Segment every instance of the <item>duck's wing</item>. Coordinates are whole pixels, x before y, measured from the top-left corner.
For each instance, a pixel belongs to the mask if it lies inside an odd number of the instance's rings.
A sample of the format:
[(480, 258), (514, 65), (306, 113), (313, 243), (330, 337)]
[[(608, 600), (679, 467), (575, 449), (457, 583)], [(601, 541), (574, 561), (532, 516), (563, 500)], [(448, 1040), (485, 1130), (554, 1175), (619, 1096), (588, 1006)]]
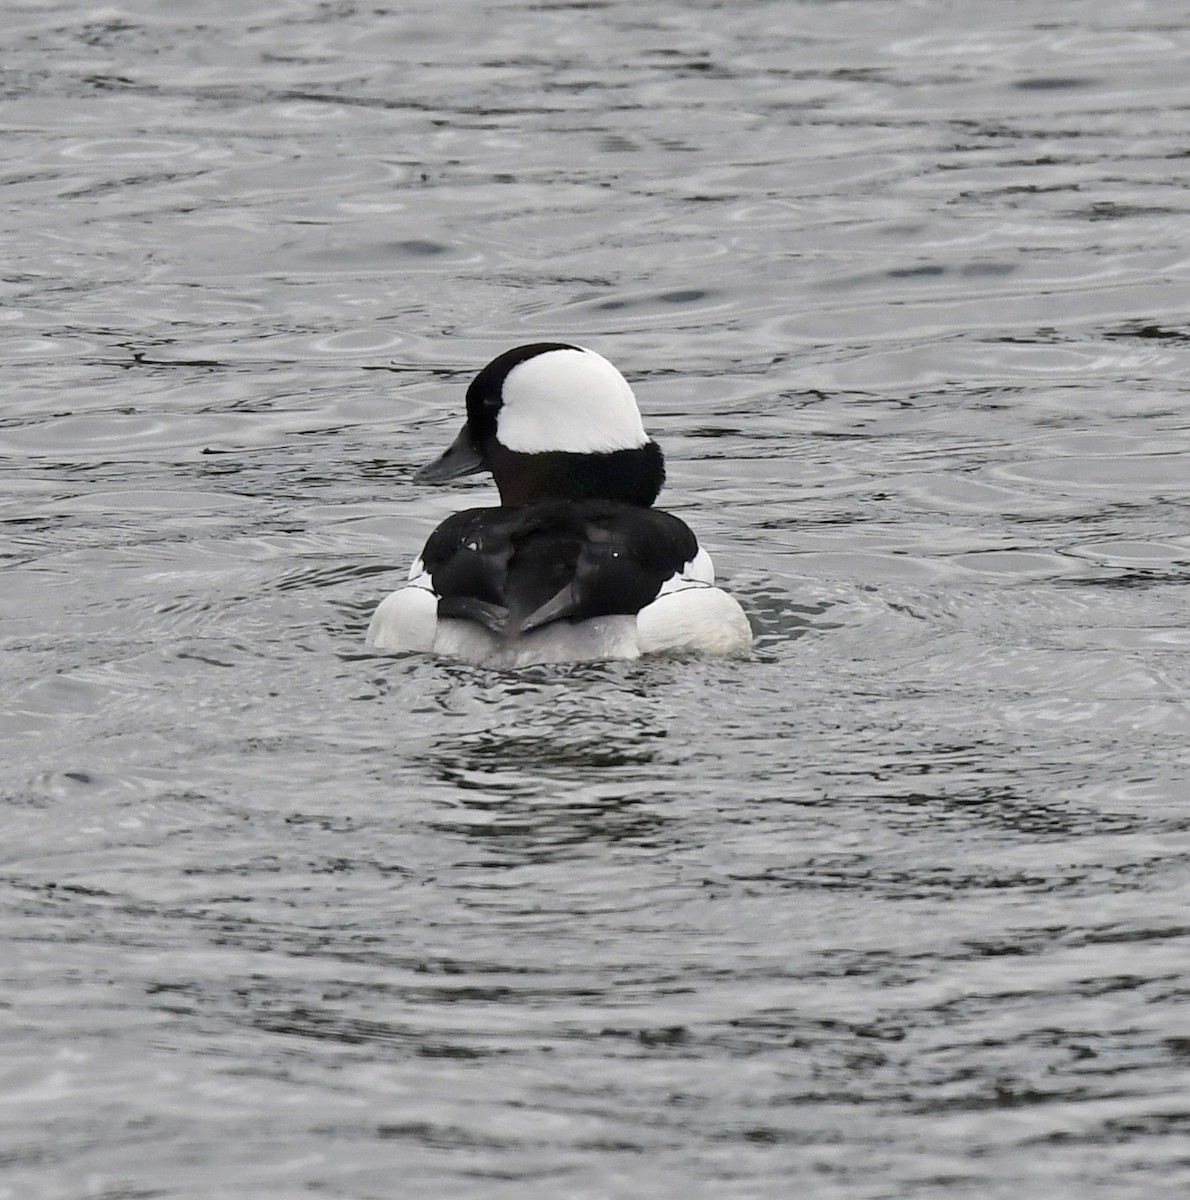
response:
[(511, 510), (500, 508), (483, 508), (462, 511), (450, 517), (437, 527), (427, 542), (419, 558), (438, 598), (438, 615), (473, 620), (496, 633), (501, 633), (508, 617), (504, 596), (508, 565), (514, 550), (508, 516)]
[[(655, 599), (665, 583), (679, 573), (699, 553), (696, 538), (683, 521), (662, 511), (621, 504), (595, 502), (568, 507), (578, 527), (574, 530), (575, 550), (547, 599), (529, 608), (526, 603), (518, 625), (523, 632), (560, 620), (576, 621), (616, 614), (634, 615)], [(541, 578), (541, 571), (533, 566), (534, 560), (550, 555), (550, 537), (528, 536), (514, 559), (512, 576), (519, 575), (523, 564), (533, 578)], [(526, 587), (525, 603), (537, 599)]]
[(421, 556), (439, 598), (439, 615), (474, 620), (498, 635), (512, 637), (557, 621), (579, 621), (600, 616), (637, 613), (656, 597), (664, 585), (699, 555), (697, 540), (684, 522), (668, 513), (615, 502), (543, 501), (521, 507), (466, 510), (445, 521), (432, 536)]

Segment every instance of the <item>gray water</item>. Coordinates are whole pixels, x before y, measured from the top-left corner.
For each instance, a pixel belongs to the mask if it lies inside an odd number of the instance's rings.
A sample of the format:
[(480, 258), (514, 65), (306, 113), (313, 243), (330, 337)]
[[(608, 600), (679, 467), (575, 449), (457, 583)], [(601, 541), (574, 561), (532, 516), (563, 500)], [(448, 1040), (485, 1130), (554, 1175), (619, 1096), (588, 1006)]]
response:
[[(1190, 6), (1154, 0), (549, 3), (46, 3), (9, 5), (0, 32), (3, 257), (1, 463), (0, 1197), (11, 1200), (370, 1198), (1163, 1198), (1190, 1191), (1190, 404)], [(423, 489), (410, 476), (456, 432), (468, 377), (499, 350), (543, 337), (578, 341), (610, 357), (630, 379), (671, 467), (663, 504), (692, 523), (758, 632), (753, 662), (603, 664), (501, 674), (363, 649), (366, 620), (442, 517), (495, 496), (489, 481)]]

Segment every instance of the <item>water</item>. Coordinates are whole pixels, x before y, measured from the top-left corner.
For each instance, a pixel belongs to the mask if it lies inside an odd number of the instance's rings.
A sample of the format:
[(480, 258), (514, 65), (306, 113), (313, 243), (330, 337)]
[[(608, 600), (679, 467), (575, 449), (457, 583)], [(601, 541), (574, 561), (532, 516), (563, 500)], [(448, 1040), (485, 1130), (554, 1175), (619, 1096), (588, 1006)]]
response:
[[(1190, 497), (1186, 5), (1162, 3), (605, 3), (157, 5), (139, 0), (100, 8), (47, 2), (9, 7), (3, 30), (4, 399), (0, 417), (3, 883), (0, 1037), (0, 1197), (22, 1200), (343, 1197), (879, 1197), (1145, 1198), (1186, 1195), (1190, 863)], [(441, 517), (495, 495), (485, 481), (427, 490), (409, 479), (455, 433), (468, 376), (502, 348), (547, 336), (591, 344), (628, 374), (671, 464), (664, 504), (693, 524), (758, 629), (755, 661), (538, 668), (512, 676), (364, 652), (366, 619)]]

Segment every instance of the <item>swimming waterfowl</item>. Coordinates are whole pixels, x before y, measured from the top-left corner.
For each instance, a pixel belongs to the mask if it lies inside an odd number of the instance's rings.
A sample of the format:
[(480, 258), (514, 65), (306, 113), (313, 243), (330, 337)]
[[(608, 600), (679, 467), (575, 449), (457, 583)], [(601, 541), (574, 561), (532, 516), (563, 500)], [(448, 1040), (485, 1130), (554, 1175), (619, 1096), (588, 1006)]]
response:
[(508, 349), (483, 368), (468, 387), (464, 428), (441, 456), (414, 475), (417, 482), (438, 483), (484, 471), (492, 472), (501, 504), (458, 512), (439, 525), (410, 569), (407, 583), (380, 602), (368, 629), (368, 642), (379, 650), (424, 652), (505, 669), (540, 663), (636, 658), (642, 655), (748, 655), (753, 635), (739, 602), (715, 585), (711, 559), (684, 521), (652, 506), (666, 478), (662, 450), (646, 433), (633, 391), (621, 373), (604, 356), (566, 343), (544, 342)]

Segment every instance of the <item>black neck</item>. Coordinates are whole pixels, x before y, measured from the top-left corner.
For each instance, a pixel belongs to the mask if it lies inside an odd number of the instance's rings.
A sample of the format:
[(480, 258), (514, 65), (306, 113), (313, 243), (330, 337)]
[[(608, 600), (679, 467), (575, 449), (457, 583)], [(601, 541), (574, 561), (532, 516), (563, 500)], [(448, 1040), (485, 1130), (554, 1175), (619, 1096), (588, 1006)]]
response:
[(665, 480), (664, 458), (659, 446), (650, 440), (641, 448), (597, 454), (580, 454), (555, 451), (531, 454), (510, 451), (493, 440), (487, 458), (504, 505), (517, 506), (545, 498), (572, 499), (605, 499), (645, 507), (652, 506)]

